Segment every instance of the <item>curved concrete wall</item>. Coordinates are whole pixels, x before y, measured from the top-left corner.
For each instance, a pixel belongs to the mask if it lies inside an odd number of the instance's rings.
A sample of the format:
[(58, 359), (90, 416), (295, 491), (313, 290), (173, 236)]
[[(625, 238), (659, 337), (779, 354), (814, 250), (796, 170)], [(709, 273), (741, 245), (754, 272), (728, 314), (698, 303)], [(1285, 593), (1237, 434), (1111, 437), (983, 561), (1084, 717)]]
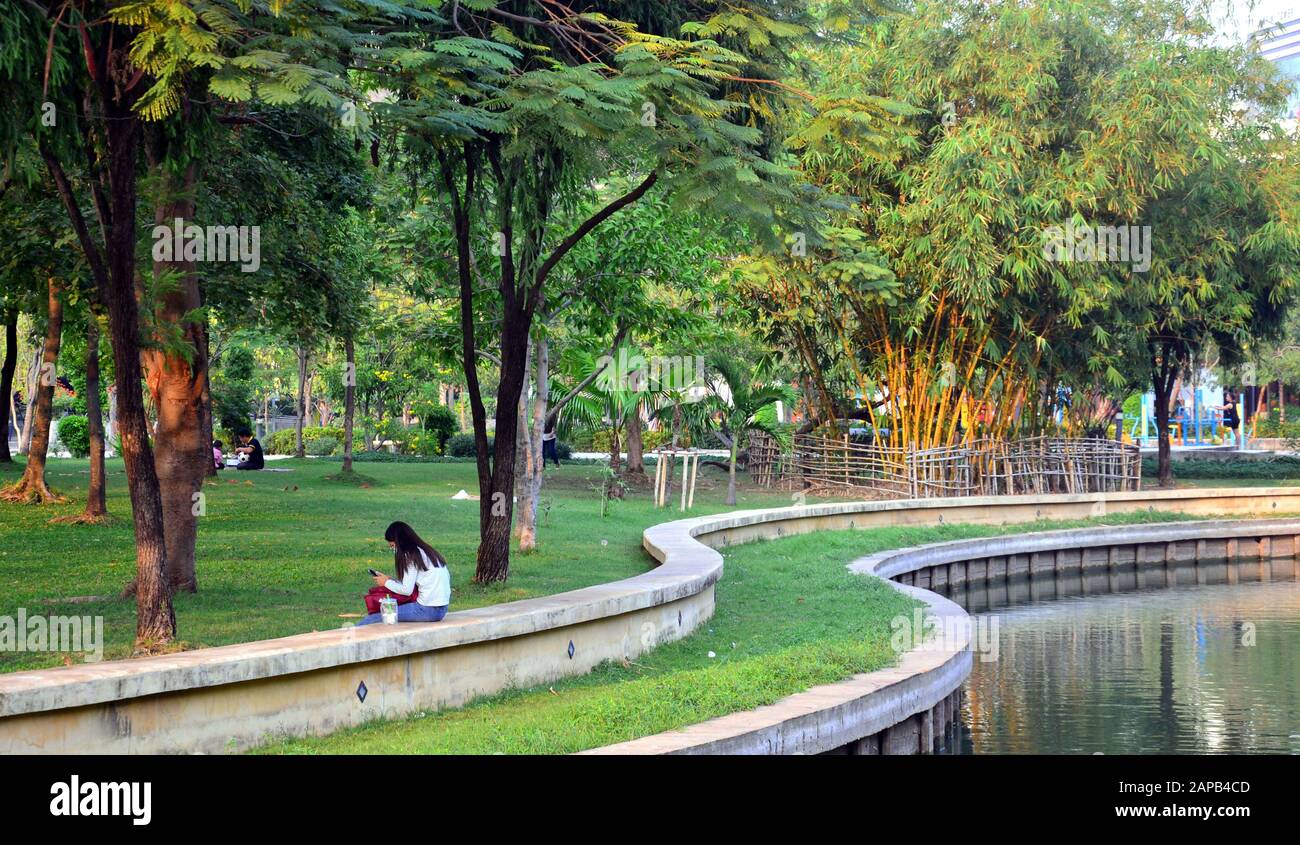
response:
[[(1172, 579), (1175, 565), (1197, 560), (1287, 558), (1293, 575), (1300, 575), (1296, 558), (1300, 519), (1253, 519), (1083, 528), (944, 542), (883, 551), (849, 563), (850, 571), (889, 579), (895, 588), (926, 602), (942, 636), (903, 654), (898, 665), (789, 696), (769, 706), (716, 718), (697, 725), (584, 752), (590, 754), (816, 754), (840, 750), (854, 754), (915, 754), (931, 751), (956, 714), (961, 688), (972, 667), (969, 617), (961, 607), (923, 587), (959, 586), (980, 581), (1054, 576), (1104, 569), (1113, 573), (1122, 568), (1137, 571), (1140, 586), (1143, 570), (1160, 569), (1164, 579)], [(1274, 504), (1265, 497), (1261, 502), (1271, 511)]]
[(482, 695), (584, 673), (604, 660), (634, 657), (652, 647), (684, 636), (713, 614), (715, 584), (722, 572), (722, 558), (712, 547), (817, 530), (944, 522), (1008, 523), (1044, 518), (1077, 518), (1151, 507), (1197, 514), (1300, 513), (1300, 488), (1280, 488), (920, 500), (900, 502), (857, 502), (738, 512), (677, 521), (646, 530), (644, 547), (662, 565), (637, 577), (559, 595), (452, 613), (442, 623), (335, 630), (163, 656), (0, 675), (0, 753), (152, 753), (237, 751), (272, 737), (321, 734), (369, 720), (463, 704)]

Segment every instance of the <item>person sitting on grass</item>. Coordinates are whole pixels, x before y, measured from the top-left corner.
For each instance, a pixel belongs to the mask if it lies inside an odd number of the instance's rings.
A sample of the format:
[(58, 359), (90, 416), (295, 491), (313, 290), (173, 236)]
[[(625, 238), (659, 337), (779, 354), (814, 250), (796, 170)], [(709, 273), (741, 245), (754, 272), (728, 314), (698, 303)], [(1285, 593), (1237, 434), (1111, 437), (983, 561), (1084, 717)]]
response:
[(236, 433), (241, 445), (236, 448), (234, 452), (247, 457), (238, 464), (237, 470), (260, 470), (264, 468), (264, 454), (260, 443), (246, 427)]
[[(374, 576), (375, 584), (398, 596), (409, 596), (418, 590), (417, 600), (397, 605), (397, 622), (439, 622), (447, 613), (450, 597), (450, 573), (445, 560), (440, 553), (420, 538), (408, 524), (399, 521), (391, 523), (385, 533), (385, 539), (394, 551), (396, 578), (392, 579), (382, 573)], [(355, 624), (360, 626), (382, 621), (382, 613), (370, 613)]]
[(213, 451), (213, 457), (215, 469), (219, 470), (224, 468), (224, 462), (222, 449), (224, 444), (220, 439), (213, 441), (212, 445)]

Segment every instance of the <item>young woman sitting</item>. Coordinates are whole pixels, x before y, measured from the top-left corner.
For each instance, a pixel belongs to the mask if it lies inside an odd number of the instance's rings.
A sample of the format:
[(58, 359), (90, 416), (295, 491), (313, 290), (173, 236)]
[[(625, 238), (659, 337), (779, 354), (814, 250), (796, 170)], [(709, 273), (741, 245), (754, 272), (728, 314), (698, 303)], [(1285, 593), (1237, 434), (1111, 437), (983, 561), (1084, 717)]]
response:
[[(399, 596), (409, 596), (418, 591), (417, 600), (397, 605), (397, 622), (438, 622), (447, 614), (450, 596), (450, 576), (446, 562), (440, 553), (420, 538), (408, 524), (399, 521), (391, 524), (385, 532), (385, 538), (394, 552), (396, 579), (391, 579), (383, 574), (374, 576), (375, 584)], [(382, 620), (381, 613), (370, 613), (359, 621), (357, 625), (373, 624)]]

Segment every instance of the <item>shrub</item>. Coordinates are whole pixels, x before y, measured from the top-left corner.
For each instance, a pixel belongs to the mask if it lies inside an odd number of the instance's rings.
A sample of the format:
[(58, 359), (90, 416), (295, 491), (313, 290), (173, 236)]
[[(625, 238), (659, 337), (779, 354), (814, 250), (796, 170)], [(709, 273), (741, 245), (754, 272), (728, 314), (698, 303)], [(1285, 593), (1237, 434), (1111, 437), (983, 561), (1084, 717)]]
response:
[[(294, 455), (296, 444), (296, 434), (293, 428), (273, 432), (263, 444), (264, 449), (268, 454), (285, 455)], [(311, 454), (308, 444), (312, 441), (331, 437), (338, 447), (345, 441), (342, 427), (325, 427), (313, 426), (303, 428), (304, 448)], [(358, 451), (364, 449), (364, 438), (354, 431), (353, 450)]]
[(70, 415), (57, 420), (57, 438), (74, 458), (84, 458), (89, 455), (90, 449), (88, 422), (86, 416)]
[[(649, 452), (671, 442), (671, 431), (666, 426), (656, 430), (642, 429), (642, 441), (643, 451)], [(603, 452), (608, 452), (611, 444), (611, 432), (607, 429), (595, 432), (591, 437), (591, 444), (590, 451)], [(627, 451), (626, 428), (620, 434), (620, 442), (623, 452)]]
[(1274, 409), (1258, 417), (1254, 434), (1258, 437), (1279, 438), (1291, 438), (1300, 437), (1300, 409), (1289, 405), (1286, 410), (1286, 421), (1283, 423), (1281, 414), (1278, 410)]
[(572, 448), (581, 451), (596, 451), (593, 444), (593, 440), (594, 432), (587, 430), (576, 431), (571, 432), (569, 438)]
[(323, 436), (304, 441), (305, 454), (313, 456), (329, 456), (335, 454), (336, 451), (341, 451), (341, 444), (338, 438), (327, 436)]
[(556, 450), (558, 458), (563, 461), (571, 460), (572, 455), (572, 448), (567, 443), (561, 442), (557, 442)]
[[(357, 463), (455, 463), (459, 464), (474, 463), (474, 458), (439, 456), (426, 456), (395, 453), (385, 451), (370, 452), (360, 451), (354, 453), (353, 460)], [(335, 460), (339, 460), (340, 456), (333, 456)]]
[(447, 440), (459, 431), (459, 422), (456, 414), (452, 409), (442, 405), (435, 405), (429, 413), (424, 416), (424, 424), (426, 433), (434, 437), (436, 444), (436, 454), (445, 454)]
[[(1300, 478), (1300, 459), (1288, 456), (1278, 456), (1273, 458), (1253, 460), (1244, 459), (1232, 460), (1197, 459), (1175, 460), (1172, 465), (1174, 476), (1178, 478), (1223, 479), (1254, 479), (1283, 480)], [(1142, 472), (1144, 477), (1153, 478), (1157, 477), (1158, 465), (1156, 458), (1148, 456), (1142, 459)]]
[[(474, 435), (465, 433), (452, 435), (446, 442), (445, 454), (451, 457), (476, 457)], [(493, 438), (489, 437), (488, 442), (489, 450), (493, 445)]]

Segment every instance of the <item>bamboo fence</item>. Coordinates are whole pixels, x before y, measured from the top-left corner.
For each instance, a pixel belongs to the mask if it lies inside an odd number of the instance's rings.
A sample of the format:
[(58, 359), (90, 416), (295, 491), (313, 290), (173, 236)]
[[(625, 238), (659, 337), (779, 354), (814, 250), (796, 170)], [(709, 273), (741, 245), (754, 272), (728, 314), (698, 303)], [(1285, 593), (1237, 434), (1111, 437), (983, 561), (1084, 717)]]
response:
[(1030, 437), (1013, 440), (981, 439), (950, 446), (916, 450), (856, 443), (846, 436), (838, 438), (813, 435), (796, 435), (788, 452), (769, 436), (755, 435), (750, 441), (748, 467), (753, 481), (762, 486), (845, 492), (881, 498), (919, 498), (949, 496), (1111, 492), (1139, 489), (1141, 470), (1140, 452), (1136, 446), (1099, 438)]

